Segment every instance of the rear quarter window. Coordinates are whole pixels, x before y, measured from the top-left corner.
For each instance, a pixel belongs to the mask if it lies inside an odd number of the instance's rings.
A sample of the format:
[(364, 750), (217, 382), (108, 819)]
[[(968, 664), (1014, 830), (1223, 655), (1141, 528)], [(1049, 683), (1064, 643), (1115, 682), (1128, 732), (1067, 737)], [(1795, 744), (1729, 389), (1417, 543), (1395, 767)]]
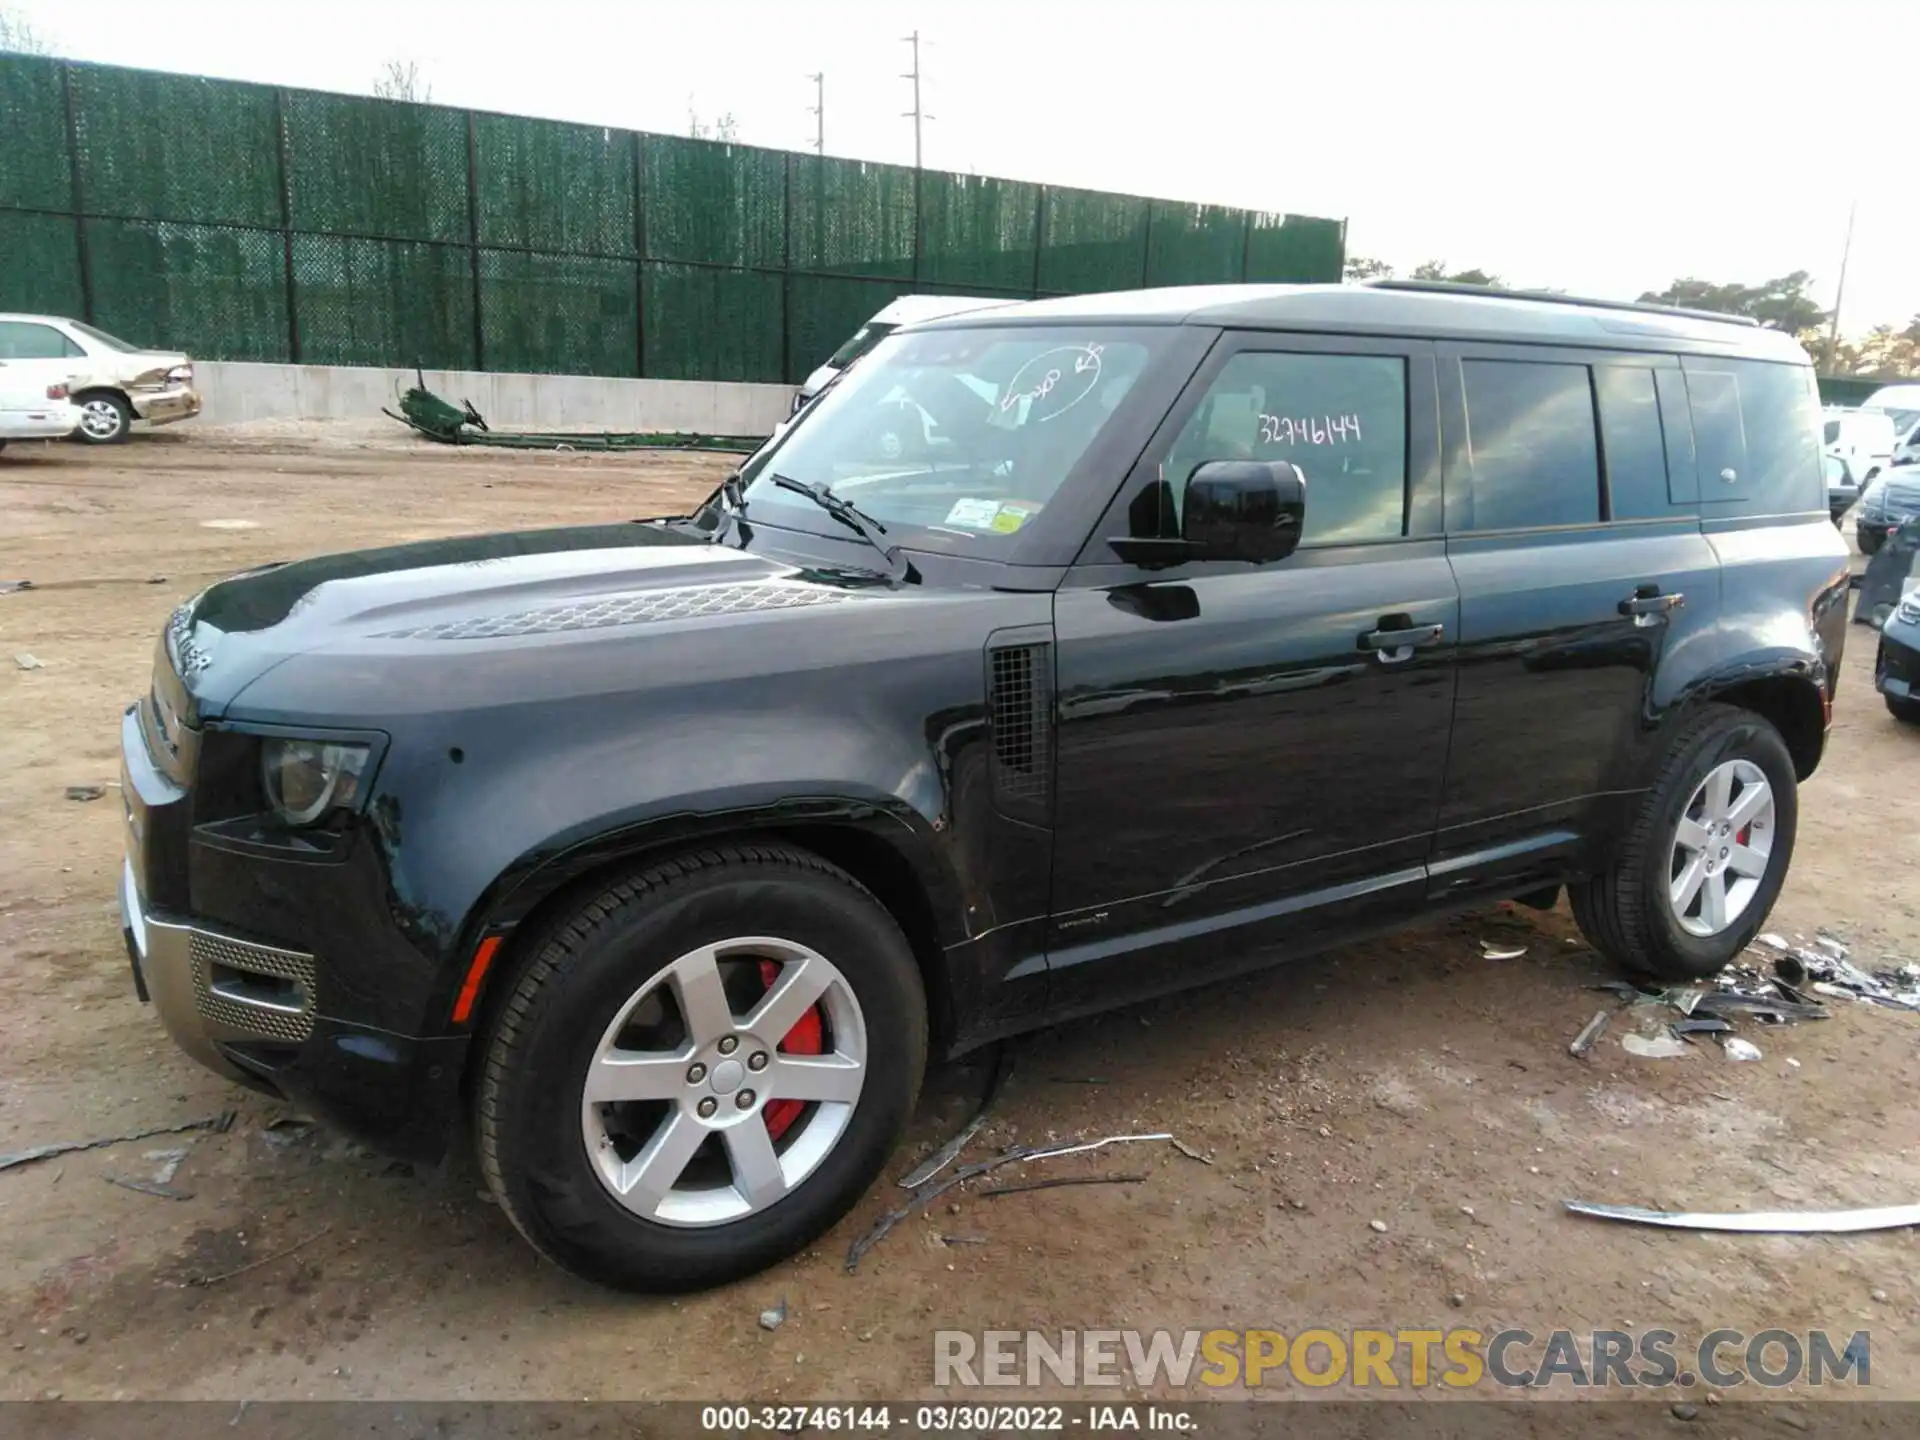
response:
[(1826, 508), (1825, 489), (1819, 451), (1822, 426), (1815, 384), (1810, 367), (1762, 361), (1700, 360), (1688, 357), (1684, 367), (1699, 461), (1702, 502), (1735, 501), (1748, 514), (1789, 514)]

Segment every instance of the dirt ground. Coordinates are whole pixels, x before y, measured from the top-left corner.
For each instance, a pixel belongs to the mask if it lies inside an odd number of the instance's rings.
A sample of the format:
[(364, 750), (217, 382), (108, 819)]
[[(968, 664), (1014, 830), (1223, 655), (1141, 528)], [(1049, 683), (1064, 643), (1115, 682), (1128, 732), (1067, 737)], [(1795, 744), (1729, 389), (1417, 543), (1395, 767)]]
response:
[[(903, 1194), (888, 1180), (811, 1253), (737, 1286), (675, 1301), (615, 1296), (545, 1267), (485, 1200), (469, 1160), (419, 1175), (298, 1123), (182, 1058), (133, 995), (114, 902), (122, 833), (115, 791), (87, 804), (64, 789), (114, 780), (119, 712), (145, 685), (157, 632), (172, 607), (220, 574), (274, 558), (472, 531), (667, 513), (707, 491), (727, 462), (709, 457), (487, 456), (361, 434), (285, 428), (163, 433), (108, 452), (16, 445), (0, 458), (0, 579), (35, 583), (0, 600), (0, 1152), (239, 1111), (232, 1130), (125, 1143), (0, 1172), (0, 1398), (920, 1398), (932, 1395), (935, 1329), (1422, 1327), (1674, 1329), (1689, 1343), (1713, 1328), (1871, 1331), (1874, 1394), (1920, 1399), (1920, 1233), (1826, 1238), (1690, 1235), (1571, 1218), (1563, 1198), (1707, 1209), (1888, 1205), (1920, 1199), (1920, 1016), (1839, 1003), (1832, 1020), (1749, 1034), (1766, 1054), (1735, 1065), (1710, 1046), (1669, 1061), (1624, 1052), (1624, 1016), (1584, 1063), (1566, 1042), (1609, 997), (1588, 989), (1611, 972), (1579, 943), (1565, 912), (1488, 911), (1265, 974), (1218, 992), (1121, 1012), (1022, 1041), (1013, 1080), (969, 1158), (1015, 1143), (1167, 1130), (1211, 1164), (1156, 1143), (1029, 1167), (1031, 1177), (1133, 1171), (1146, 1181), (985, 1198), (967, 1188), (899, 1227), (848, 1276), (845, 1249)], [(1920, 893), (1896, 879), (1920, 862), (1920, 825), (1906, 790), (1920, 737), (1892, 721), (1870, 687), (1871, 634), (1853, 628), (1827, 763), (1804, 791), (1797, 856), (1772, 929), (1844, 936), (1864, 961), (1920, 958)], [(896, 1177), (962, 1120), (985, 1076), (977, 1063), (936, 1073)], [(105, 1182), (151, 1176), (182, 1145), (175, 1201)], [(1526, 946), (1524, 959), (1485, 959), (1483, 937)], [(784, 1298), (791, 1318), (771, 1333), (756, 1318)]]

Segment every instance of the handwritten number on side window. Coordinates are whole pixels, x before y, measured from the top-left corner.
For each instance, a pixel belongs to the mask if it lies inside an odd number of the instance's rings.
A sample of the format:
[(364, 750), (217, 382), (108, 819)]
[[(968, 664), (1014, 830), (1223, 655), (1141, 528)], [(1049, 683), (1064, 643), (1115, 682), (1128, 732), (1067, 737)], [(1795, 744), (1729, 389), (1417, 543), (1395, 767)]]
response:
[(1262, 412), (1258, 416), (1258, 437), (1261, 444), (1326, 446), (1362, 442), (1360, 418), (1354, 414), (1307, 416), (1274, 415)]

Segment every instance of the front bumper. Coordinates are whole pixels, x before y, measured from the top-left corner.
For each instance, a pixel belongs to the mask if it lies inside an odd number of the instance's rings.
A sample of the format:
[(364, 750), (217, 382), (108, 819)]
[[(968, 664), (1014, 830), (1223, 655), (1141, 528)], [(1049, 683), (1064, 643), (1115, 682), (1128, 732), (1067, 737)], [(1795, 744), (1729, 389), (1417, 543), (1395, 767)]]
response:
[(122, 926), (139, 999), (151, 1001), (167, 1033), (186, 1054), (216, 1074), (288, 1101), (384, 1153), (427, 1164), (440, 1159), (458, 1125), (467, 1036), (418, 1039), (327, 1014), (328, 977), (325, 956), (262, 941), (190, 915), (156, 911), (143, 892), (142, 875), (164, 873), (178, 857), (159, 853), (177, 833), (191, 796), (156, 770), (135, 707), (123, 720), (121, 782), (126, 812), (127, 850), (118, 884)]
[(1875, 664), (1875, 687), (1881, 694), (1900, 699), (1920, 699), (1920, 626), (1900, 620), (1896, 615), (1881, 629)]
[(190, 386), (175, 386), (163, 390), (131, 393), (129, 399), (135, 414), (138, 418), (156, 425), (176, 422), (197, 416), (202, 410), (202, 401), (196, 390)]

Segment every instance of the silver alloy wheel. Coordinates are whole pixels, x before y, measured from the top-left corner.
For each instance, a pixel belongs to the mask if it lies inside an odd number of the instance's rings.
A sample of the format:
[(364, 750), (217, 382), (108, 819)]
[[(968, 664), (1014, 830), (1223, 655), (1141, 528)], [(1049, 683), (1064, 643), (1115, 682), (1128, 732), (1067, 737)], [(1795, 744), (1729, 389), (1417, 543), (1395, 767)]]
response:
[[(696, 1228), (731, 1223), (768, 1208), (803, 1183), (832, 1150), (847, 1130), (865, 1078), (867, 1041), (862, 1010), (847, 979), (828, 959), (795, 941), (742, 936), (688, 952), (656, 975), (627, 1001), (601, 1038), (586, 1074), (582, 1100), (582, 1133), (596, 1172), (618, 1202), (646, 1220)], [(679, 1018), (681, 1034), (670, 1050), (626, 1049), (617, 1043), (639, 1015), (661, 1013), (669, 997)], [(779, 972), (746, 1014), (735, 1015), (721, 968), (776, 963)], [(817, 1004), (826, 1018), (825, 1054), (782, 1053), (777, 1046)], [(782, 1100), (806, 1103), (776, 1144), (767, 1122), (767, 1105)], [(689, 1173), (697, 1153), (718, 1137), (718, 1156), (709, 1147), (706, 1181)], [(638, 1111), (648, 1134), (635, 1135), (627, 1119)]]
[(1680, 927), (1696, 937), (1713, 937), (1733, 925), (1750, 906), (1766, 874), (1776, 832), (1775, 798), (1764, 772), (1748, 759), (1725, 760), (1708, 773), (1691, 797), (1675, 829), (1669, 863), (1669, 900)]
[(96, 397), (85, 402), (82, 406), (81, 428), (91, 439), (103, 441), (113, 439), (120, 431), (124, 423), (122, 412), (111, 400)]

